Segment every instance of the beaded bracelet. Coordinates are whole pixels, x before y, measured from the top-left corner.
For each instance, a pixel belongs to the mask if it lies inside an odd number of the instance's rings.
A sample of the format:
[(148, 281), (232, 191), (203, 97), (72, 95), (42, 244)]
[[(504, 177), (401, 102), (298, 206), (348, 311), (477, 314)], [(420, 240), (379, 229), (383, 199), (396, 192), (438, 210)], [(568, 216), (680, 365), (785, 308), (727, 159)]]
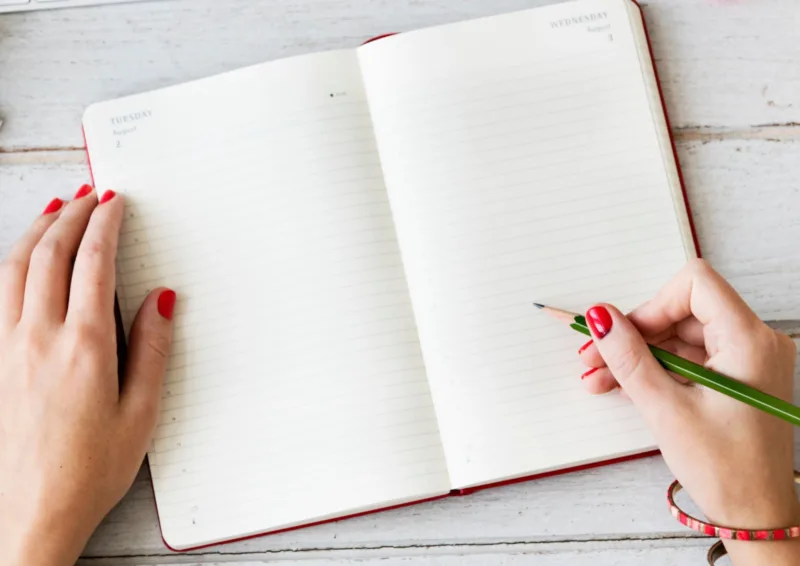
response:
[[(680, 523), (695, 531), (708, 536), (714, 536), (724, 540), (768, 541), (773, 540), (785, 540), (800, 537), (800, 526), (787, 527), (782, 529), (756, 530), (738, 529), (719, 526), (699, 520), (680, 509), (675, 502), (675, 496), (682, 488), (681, 484), (676, 480), (668, 487), (667, 498), (670, 512)], [(707, 556), (708, 564), (713, 565), (716, 561), (727, 553), (721, 539), (709, 551)], [(796, 483), (800, 483), (800, 472), (794, 471), (794, 479)]]

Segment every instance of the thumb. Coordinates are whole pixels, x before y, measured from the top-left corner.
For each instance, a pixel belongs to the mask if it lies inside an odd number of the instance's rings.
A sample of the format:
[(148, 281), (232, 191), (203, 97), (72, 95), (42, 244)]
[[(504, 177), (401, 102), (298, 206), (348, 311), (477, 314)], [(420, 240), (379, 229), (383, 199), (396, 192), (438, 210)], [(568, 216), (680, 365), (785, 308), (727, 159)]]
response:
[(653, 356), (641, 334), (626, 316), (613, 306), (605, 304), (600, 304), (590, 308), (586, 313), (586, 320), (597, 348), (608, 368), (630, 398), (647, 419), (651, 418), (661, 408), (677, 401), (677, 397), (683, 393), (679, 384), (664, 370)]
[(149, 294), (137, 314), (130, 332), (127, 360), (121, 400), (123, 410), (137, 427), (147, 428), (148, 439), (157, 422), (160, 408), (162, 386), (172, 341), (173, 327), (172, 320), (176, 299), (175, 291), (160, 287)]

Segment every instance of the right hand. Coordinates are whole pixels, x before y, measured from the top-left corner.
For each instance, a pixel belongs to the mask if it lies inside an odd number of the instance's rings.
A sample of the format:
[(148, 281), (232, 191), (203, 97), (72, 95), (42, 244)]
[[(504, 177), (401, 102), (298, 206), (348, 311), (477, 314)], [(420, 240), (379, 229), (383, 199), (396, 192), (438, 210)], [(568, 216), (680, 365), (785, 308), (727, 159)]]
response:
[[(593, 343), (581, 350), (582, 361), (597, 370), (585, 376), (584, 384), (592, 393), (603, 393), (620, 386), (637, 407), (654, 434), (667, 465), (712, 523), (743, 529), (771, 529), (800, 525), (800, 509), (793, 483), (793, 429), (790, 424), (718, 392), (689, 383), (662, 368), (647, 347), (648, 342), (789, 402), (792, 398), (796, 348), (792, 339), (769, 328), (756, 316), (734, 289), (702, 260), (693, 260), (652, 299), (626, 316), (610, 305), (597, 305), (587, 311), (587, 321), (609, 316), (593, 329)], [(769, 564), (800, 564), (800, 540), (788, 542), (726, 541), (726, 546), (735, 564), (764, 564), (769, 552)]]

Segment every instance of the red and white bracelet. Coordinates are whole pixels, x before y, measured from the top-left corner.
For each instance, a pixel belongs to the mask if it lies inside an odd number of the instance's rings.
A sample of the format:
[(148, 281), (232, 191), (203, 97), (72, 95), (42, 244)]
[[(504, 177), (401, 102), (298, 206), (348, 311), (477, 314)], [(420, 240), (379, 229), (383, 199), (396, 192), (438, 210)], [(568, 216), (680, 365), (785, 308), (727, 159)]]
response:
[[(716, 537), (726, 540), (761, 541), (785, 540), (800, 537), (800, 525), (778, 529), (769, 529), (749, 530), (718, 526), (698, 519), (683, 511), (675, 502), (675, 496), (682, 488), (681, 484), (676, 480), (668, 487), (667, 498), (670, 512), (680, 523), (693, 530), (704, 535)], [(720, 558), (726, 554), (725, 548), (721, 540), (710, 549), (708, 555), (708, 563), (712, 565)], [(800, 483), (800, 472), (795, 471), (794, 478), (796, 483)]]

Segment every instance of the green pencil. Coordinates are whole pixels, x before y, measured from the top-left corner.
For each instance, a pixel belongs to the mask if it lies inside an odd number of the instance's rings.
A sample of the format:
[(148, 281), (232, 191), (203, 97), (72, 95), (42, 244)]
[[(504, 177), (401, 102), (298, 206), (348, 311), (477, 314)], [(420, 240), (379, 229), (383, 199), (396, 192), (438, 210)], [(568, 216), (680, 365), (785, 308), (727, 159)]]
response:
[[(664, 368), (681, 376), (691, 381), (719, 392), (784, 420), (796, 426), (800, 426), (800, 407), (761, 391), (736, 380), (710, 370), (703, 366), (687, 360), (655, 346), (649, 345), (649, 349)], [(552, 316), (567, 323), (574, 330), (591, 337), (591, 332), (588, 327), (584, 316), (551, 307), (538, 303), (533, 303), (536, 307), (543, 310)]]

